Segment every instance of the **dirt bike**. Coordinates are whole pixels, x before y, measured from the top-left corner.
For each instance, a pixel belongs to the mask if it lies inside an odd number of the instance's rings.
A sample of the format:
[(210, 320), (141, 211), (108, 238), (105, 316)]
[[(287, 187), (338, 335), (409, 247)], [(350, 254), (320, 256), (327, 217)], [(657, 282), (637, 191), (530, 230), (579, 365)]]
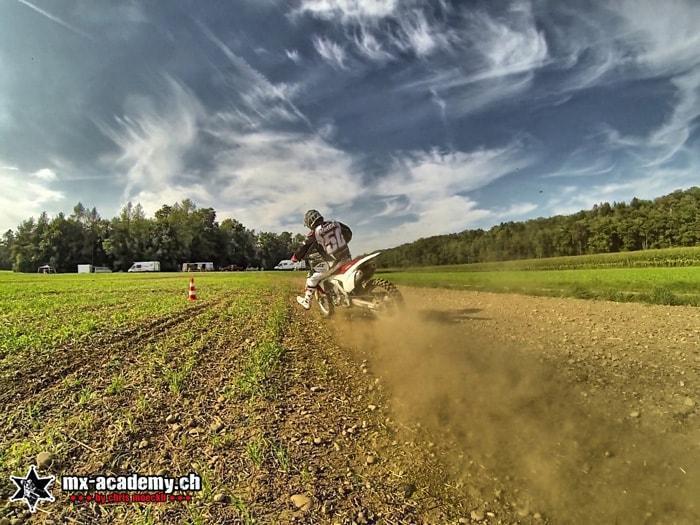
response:
[[(375, 258), (379, 256), (380, 252), (375, 253), (346, 262), (328, 277), (320, 282), (315, 292), (315, 298), (323, 318), (332, 316), (336, 308), (353, 307), (376, 313), (385, 312), (395, 312), (403, 306), (403, 297), (395, 285), (383, 279), (373, 278), (376, 268)], [(312, 264), (307, 260), (307, 267), (312, 274)]]

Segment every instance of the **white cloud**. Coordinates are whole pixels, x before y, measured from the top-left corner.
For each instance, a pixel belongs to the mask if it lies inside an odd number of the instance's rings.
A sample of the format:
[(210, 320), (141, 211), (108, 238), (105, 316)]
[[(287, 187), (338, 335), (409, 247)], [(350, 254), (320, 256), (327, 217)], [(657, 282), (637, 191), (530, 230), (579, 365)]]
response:
[(106, 163), (126, 171), (124, 200), (133, 199), (140, 192), (167, 188), (172, 179), (185, 176), (183, 161), (184, 156), (197, 142), (199, 121), (204, 117), (204, 111), (197, 98), (183, 86), (168, 76), (166, 83), (168, 96), (164, 108), (157, 108), (152, 100), (134, 97), (130, 102), (125, 116), (116, 118), (117, 126), (100, 125), (104, 133), (118, 146), (120, 151), (116, 158), (112, 157), (105, 159)]
[(497, 77), (502, 77), (530, 71), (542, 67), (548, 59), (548, 47), (544, 34), (536, 28), (534, 18), (529, 3), (519, 2), (512, 6), (506, 19), (496, 19), (482, 11), (469, 14), (469, 32), (467, 38), (471, 46), (485, 61), (484, 67), (474, 75), (473, 80), (479, 80)]
[[(527, 213), (533, 205), (525, 203), (504, 211), (483, 209), (472, 199), (464, 194), (485, 186), (529, 164), (531, 160), (517, 143), (507, 147), (496, 149), (484, 149), (471, 152), (452, 152), (444, 153), (436, 150), (412, 153), (404, 159), (397, 159), (392, 173), (378, 182), (370, 192), (390, 198), (382, 216), (392, 216), (403, 219), (399, 225), (374, 234), (363, 240), (363, 245), (375, 247), (411, 241), (419, 237), (460, 231), (480, 220)], [(403, 204), (397, 197), (407, 198), (407, 204)]]
[(302, 0), (301, 4), (296, 11), (298, 13), (308, 13), (319, 18), (330, 20), (331, 19), (338, 19), (345, 23), (359, 19), (379, 19), (387, 17), (394, 13), (398, 5), (398, 0)]
[(431, 54), (438, 49), (445, 49), (449, 47), (449, 34), (445, 28), (434, 27), (428, 20), (424, 12), (418, 9), (412, 9), (403, 13), (397, 19), (399, 26), (399, 30), (390, 38), (394, 46), (403, 51), (411, 51), (418, 57), (425, 57)]
[(50, 20), (75, 33), (91, 40), (95, 40), (90, 35), (74, 26), (69, 24), (60, 18), (46, 11), (31, 3), (26, 0), (17, 0), (17, 1)]
[(57, 206), (65, 197), (63, 193), (52, 189), (45, 183), (50, 181), (33, 182), (31, 175), (18, 169), (12, 169), (0, 168), (0, 186), (3, 190), (0, 194), (0, 232), (9, 229), (13, 229), (22, 221), (32, 216), (36, 217), (43, 211), (59, 211), (51, 205)]
[(313, 43), (314, 47), (321, 57), (322, 57), (334, 67), (341, 69), (346, 69), (346, 63), (347, 55), (344, 49), (336, 43), (324, 37), (314, 36)]
[(680, 169), (672, 168), (658, 168), (645, 175), (613, 182), (607, 182), (590, 186), (579, 187), (575, 186), (560, 189), (559, 195), (549, 200), (546, 206), (550, 214), (570, 214), (584, 209), (588, 209), (601, 202), (628, 201), (633, 197), (645, 199), (651, 199), (697, 184), (697, 171), (693, 168)]
[(285, 53), (288, 58), (293, 62), (297, 64), (301, 62), (301, 58), (299, 53), (298, 50), (294, 49), (290, 50), (289, 49), (285, 49)]
[(43, 168), (31, 174), (36, 178), (40, 179), (40, 180), (48, 182), (56, 180), (57, 176), (53, 170), (49, 168)]

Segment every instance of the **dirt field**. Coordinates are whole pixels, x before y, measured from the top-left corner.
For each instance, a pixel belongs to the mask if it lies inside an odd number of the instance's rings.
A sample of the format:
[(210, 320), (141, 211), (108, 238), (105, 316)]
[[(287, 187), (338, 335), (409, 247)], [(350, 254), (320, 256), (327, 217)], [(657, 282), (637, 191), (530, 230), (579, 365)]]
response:
[[(358, 523), (697, 523), (700, 519), (700, 430), (697, 417), (700, 316), (698, 309), (405, 288), (408, 310), (400, 319), (374, 320), (340, 315), (330, 323), (299, 310), (293, 302), (296, 281), (260, 279), (232, 290), (233, 277), (211, 277), (202, 286), (201, 300), (171, 315), (159, 315), (134, 327), (107, 329), (50, 349), (3, 356), (0, 378), (2, 477), (23, 473), (39, 452), (49, 452), (52, 460), (43, 470), (54, 475), (131, 472), (181, 474), (195, 471), (202, 476), (205, 488), (188, 503), (105, 506), (69, 503), (68, 495), (55, 488), (56, 502), (42, 504), (33, 517), (17, 502), (0, 508), (0, 523)], [(143, 301), (158, 303), (177, 286), (164, 279)], [(2, 500), (10, 496), (13, 486), (3, 483)]]
[(408, 425), (421, 425), (421, 436), (433, 443), (444, 469), (440, 482), (463, 494), (462, 503), (472, 518), (486, 517), (491, 523), (541, 520), (558, 523), (700, 523), (700, 428), (697, 411), (700, 352), (700, 311), (691, 307), (670, 307), (482, 293), (403, 288), (411, 313), (399, 321), (368, 323), (338, 323), (339, 338), (366, 357), (391, 393), (396, 419)]

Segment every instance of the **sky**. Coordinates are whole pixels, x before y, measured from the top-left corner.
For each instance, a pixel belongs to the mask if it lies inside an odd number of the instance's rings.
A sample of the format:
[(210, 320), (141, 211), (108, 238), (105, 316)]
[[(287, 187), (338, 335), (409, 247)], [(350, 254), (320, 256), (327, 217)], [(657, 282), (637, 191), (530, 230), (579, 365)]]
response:
[(78, 201), (112, 218), (126, 202), (140, 202), (148, 214), (184, 198), (217, 210), (219, 221), (231, 216), (254, 230), (303, 232), (303, 211), (313, 207), (352, 226), (357, 250), (387, 247), (431, 235), (589, 208), (597, 202), (648, 198), (700, 184), (700, 2), (693, 0), (510, 1), (324, 0), (137, 1), (0, 0), (0, 232), (42, 212), (70, 212)]

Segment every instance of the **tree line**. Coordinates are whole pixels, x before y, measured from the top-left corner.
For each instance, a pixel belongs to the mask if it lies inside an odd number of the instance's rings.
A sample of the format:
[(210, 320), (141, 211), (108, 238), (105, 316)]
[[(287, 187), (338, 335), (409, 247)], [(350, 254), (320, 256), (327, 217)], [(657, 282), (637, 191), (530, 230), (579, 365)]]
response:
[(95, 208), (89, 209), (78, 203), (68, 217), (61, 213), (51, 219), (43, 212), (37, 219), (31, 218), (22, 222), (16, 229), (5, 232), (0, 241), (0, 269), (10, 269), (20, 272), (36, 272), (39, 266), (49, 264), (59, 272), (76, 272), (78, 263), (109, 267), (116, 271), (125, 271), (136, 261), (160, 261), (162, 270), (178, 270), (183, 262), (195, 262), (212, 261), (217, 268), (230, 265), (270, 269), (282, 259), (287, 259), (304, 237), (300, 234), (259, 232), (249, 229), (236, 220), (228, 218), (219, 223), (213, 208), (199, 208), (189, 199), (171, 206), (165, 205), (158, 210), (153, 218), (147, 218), (141, 205), (127, 204), (116, 217), (109, 220), (101, 218)]
[(517, 222), (505, 222), (488, 229), (474, 229), (452, 234), (427, 237), (383, 252), (380, 263), (385, 267), (396, 267), (455, 264), (615, 252), (698, 245), (700, 241), (700, 188), (693, 187), (650, 200), (632, 199), (629, 203), (623, 202), (604, 203), (596, 205), (591, 209), (568, 215), (560, 215)]

